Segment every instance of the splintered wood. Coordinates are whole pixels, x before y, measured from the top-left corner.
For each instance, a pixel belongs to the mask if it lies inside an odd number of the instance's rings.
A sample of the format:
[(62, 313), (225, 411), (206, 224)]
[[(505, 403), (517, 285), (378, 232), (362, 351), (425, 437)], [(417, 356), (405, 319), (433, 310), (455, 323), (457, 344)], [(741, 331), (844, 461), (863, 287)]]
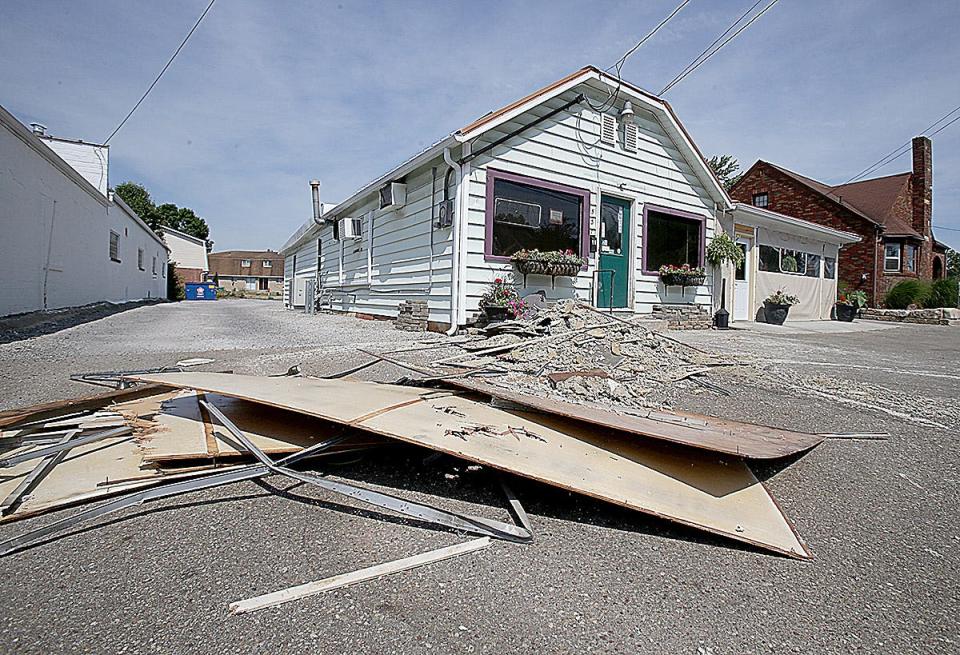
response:
[[(138, 380), (234, 397), (347, 425), (486, 465), (794, 557), (810, 557), (805, 547), (764, 487), (741, 458), (647, 439), (554, 416), (496, 408), (452, 392), (354, 381), (295, 378), (273, 378), (207, 373), (175, 373), (171, 374), (135, 376)], [(489, 426), (479, 433), (476, 426)]]

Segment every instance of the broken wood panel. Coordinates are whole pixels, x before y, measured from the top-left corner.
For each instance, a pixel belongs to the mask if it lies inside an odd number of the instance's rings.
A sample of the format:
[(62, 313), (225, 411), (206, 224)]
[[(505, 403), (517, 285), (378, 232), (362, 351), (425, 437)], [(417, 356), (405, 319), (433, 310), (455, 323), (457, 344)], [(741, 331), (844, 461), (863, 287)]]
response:
[(0, 428), (7, 428), (22, 423), (57, 417), (87, 409), (107, 407), (114, 403), (129, 401), (138, 398), (154, 395), (165, 390), (157, 385), (144, 385), (122, 390), (112, 391), (83, 398), (77, 398), (51, 402), (15, 409), (0, 412)]
[(699, 450), (641, 440), (609, 430), (598, 431), (584, 424), (534, 413), (509, 412), (453, 394), (413, 388), (343, 380), (298, 379), (192, 373), (137, 376), (146, 381), (228, 395), (336, 421), (346, 422), (382, 435), (425, 447), (718, 534), (798, 558), (810, 555), (769, 494), (742, 460)]
[(754, 459), (770, 459), (790, 456), (809, 450), (823, 441), (823, 436), (763, 426), (685, 412), (623, 408), (621, 413), (595, 403), (582, 404), (516, 392), (478, 380), (453, 379), (443, 382), (448, 386), (479, 393), (544, 412), (611, 429), (708, 450)]

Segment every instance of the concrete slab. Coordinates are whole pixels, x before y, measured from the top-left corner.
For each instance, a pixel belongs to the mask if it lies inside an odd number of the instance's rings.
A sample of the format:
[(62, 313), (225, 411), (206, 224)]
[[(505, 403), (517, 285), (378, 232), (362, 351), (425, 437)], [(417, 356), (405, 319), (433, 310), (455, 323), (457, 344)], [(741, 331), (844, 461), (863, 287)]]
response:
[(737, 322), (730, 325), (730, 329), (762, 333), (779, 334), (832, 334), (868, 332), (895, 328), (902, 324), (859, 320), (847, 322), (829, 320), (811, 321), (792, 321), (788, 319), (782, 326), (752, 321)]

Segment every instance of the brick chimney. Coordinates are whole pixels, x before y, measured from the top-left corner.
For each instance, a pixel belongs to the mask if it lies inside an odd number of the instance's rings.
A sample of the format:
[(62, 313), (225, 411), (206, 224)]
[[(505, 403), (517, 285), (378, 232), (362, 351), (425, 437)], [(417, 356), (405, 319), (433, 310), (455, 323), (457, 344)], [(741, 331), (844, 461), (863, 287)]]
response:
[(912, 139), (912, 149), (913, 167), (911, 183), (912, 193), (911, 203), (912, 207), (912, 226), (921, 234), (927, 236), (931, 235), (932, 207), (932, 147), (931, 140), (925, 136), (918, 136)]

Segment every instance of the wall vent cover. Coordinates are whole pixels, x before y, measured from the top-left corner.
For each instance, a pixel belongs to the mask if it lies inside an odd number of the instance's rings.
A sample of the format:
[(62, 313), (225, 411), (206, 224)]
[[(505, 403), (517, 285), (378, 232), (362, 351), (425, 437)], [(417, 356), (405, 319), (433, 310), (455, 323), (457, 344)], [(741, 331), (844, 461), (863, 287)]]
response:
[(601, 114), (601, 142), (611, 145), (616, 145), (617, 120), (614, 116), (607, 114)]
[(638, 129), (636, 125), (632, 123), (625, 123), (624, 128), (624, 149), (627, 151), (636, 153), (638, 150)]

